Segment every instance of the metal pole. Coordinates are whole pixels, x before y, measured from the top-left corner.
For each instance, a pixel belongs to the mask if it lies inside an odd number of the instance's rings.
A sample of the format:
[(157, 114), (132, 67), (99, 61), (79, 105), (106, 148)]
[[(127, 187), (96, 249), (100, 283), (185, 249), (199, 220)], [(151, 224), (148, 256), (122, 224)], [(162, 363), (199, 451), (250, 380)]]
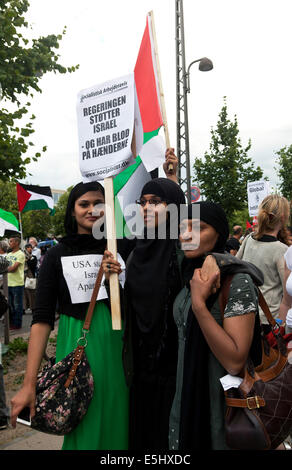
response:
[(180, 185), (186, 194), (188, 203), (191, 203), (191, 191), (189, 147), (188, 107), (187, 102), (187, 88), (186, 77), (185, 54), (184, 26), (183, 5), (183, 0), (176, 0), (175, 7), (176, 5), (176, 65), (177, 105), (177, 153), (179, 165), (178, 172), (178, 179)]

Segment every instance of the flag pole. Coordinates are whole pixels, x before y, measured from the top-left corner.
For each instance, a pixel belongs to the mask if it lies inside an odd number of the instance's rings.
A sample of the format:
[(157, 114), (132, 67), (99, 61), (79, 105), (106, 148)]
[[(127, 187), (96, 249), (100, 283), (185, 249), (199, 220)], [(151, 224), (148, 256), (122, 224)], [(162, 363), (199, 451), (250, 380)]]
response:
[(19, 210), (19, 226), (21, 234), (21, 241), (23, 241), (22, 226), (21, 212)]
[[(106, 220), (107, 242), (107, 248), (113, 255), (114, 259), (117, 259), (117, 250), (116, 229), (115, 218), (114, 201), (113, 178), (109, 177), (104, 179), (105, 199), (105, 212)], [(118, 274), (112, 273), (109, 278), (110, 290), (110, 299), (112, 319), (112, 326), (113, 330), (121, 330), (121, 320), (120, 297), (120, 291)]]
[[(154, 21), (154, 15), (152, 10), (148, 14), (150, 18), (151, 26), (151, 30), (153, 35), (153, 39), (155, 59), (157, 71), (159, 92), (160, 96), (161, 106), (162, 117), (164, 128), (166, 143), (166, 147), (169, 148), (170, 146), (170, 142), (168, 126), (167, 117), (166, 113), (165, 98), (162, 85), (162, 82), (160, 66), (158, 51), (157, 43), (155, 26)], [(173, 165), (169, 163), (168, 169), (173, 171)]]

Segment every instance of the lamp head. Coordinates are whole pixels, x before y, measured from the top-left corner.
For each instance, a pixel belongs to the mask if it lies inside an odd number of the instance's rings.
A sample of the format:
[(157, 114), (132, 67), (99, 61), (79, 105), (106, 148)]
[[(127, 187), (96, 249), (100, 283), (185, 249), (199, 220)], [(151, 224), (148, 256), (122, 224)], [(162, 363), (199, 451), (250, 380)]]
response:
[(202, 71), (209, 71), (213, 69), (213, 64), (211, 60), (205, 57), (201, 59), (199, 63), (199, 70)]

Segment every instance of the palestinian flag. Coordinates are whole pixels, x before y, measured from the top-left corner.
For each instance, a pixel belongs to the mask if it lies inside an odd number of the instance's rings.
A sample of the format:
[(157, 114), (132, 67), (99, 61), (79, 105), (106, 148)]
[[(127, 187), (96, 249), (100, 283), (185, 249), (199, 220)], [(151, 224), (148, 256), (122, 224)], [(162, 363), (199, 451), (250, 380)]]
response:
[(141, 123), (143, 134), (143, 146), (139, 156), (136, 158), (136, 162), (119, 174), (113, 179), (114, 187), (117, 236), (118, 238), (129, 233), (123, 213), (123, 209), (127, 204), (134, 203), (139, 198), (142, 188), (147, 181), (151, 179), (150, 172), (162, 164), (164, 160), (164, 154), (161, 150), (161, 142), (158, 135), (160, 129), (163, 124), (160, 98), (158, 82), (158, 67), (157, 67), (151, 14), (148, 14), (146, 25), (139, 51), (134, 71), (134, 75), (136, 91), (136, 123)]
[(1, 237), (5, 235), (5, 231), (14, 232), (19, 232), (19, 225), (18, 221), (14, 215), (13, 213), (0, 209), (0, 235)]
[(50, 215), (53, 215), (55, 211), (54, 208), (54, 204), (51, 190), (49, 186), (44, 186), (26, 185), (21, 183), (17, 183), (17, 195), (19, 210), (21, 212), (26, 212), (31, 210), (35, 210), (50, 209)]

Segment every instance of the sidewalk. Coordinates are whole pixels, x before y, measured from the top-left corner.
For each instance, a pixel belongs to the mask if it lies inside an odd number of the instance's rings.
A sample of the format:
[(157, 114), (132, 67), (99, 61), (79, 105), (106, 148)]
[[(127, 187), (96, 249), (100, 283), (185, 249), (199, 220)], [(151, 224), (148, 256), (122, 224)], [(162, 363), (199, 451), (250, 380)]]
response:
[(63, 436), (56, 436), (43, 433), (37, 431), (31, 430), (26, 434), (7, 443), (2, 446), (0, 446), (0, 450), (2, 451), (9, 450), (7, 451), (16, 450), (61, 450), (63, 442)]
[[(56, 436), (43, 433), (33, 430), (21, 424), (16, 425), (24, 429), (18, 435), (17, 437), (13, 437), (12, 429), (10, 424), (7, 430), (0, 431), (0, 451), (10, 450), (8, 451), (23, 450), (61, 450), (63, 442), (63, 436)], [(28, 340), (32, 318), (31, 314), (26, 314), (23, 317), (22, 329), (18, 330), (9, 330), (9, 340), (11, 341), (20, 336)], [(4, 325), (2, 321), (0, 321), (0, 341), (4, 341)], [(9, 407), (10, 398), (11, 393), (6, 390), (7, 402)], [(55, 334), (58, 329), (58, 320), (55, 326)], [(1, 432), (9, 434), (5, 436), (5, 439), (3, 434), (1, 438)], [(10, 440), (9, 433), (12, 434)], [(3, 342), (1, 346), (5, 347)]]

